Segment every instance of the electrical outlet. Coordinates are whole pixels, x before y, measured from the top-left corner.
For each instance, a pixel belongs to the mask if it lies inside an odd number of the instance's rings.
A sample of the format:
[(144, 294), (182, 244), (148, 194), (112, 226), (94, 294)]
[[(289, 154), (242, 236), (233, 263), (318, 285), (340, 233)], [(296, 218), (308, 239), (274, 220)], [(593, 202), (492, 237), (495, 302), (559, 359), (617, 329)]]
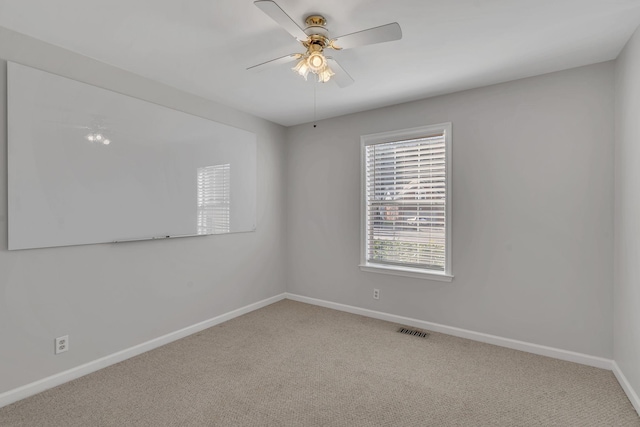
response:
[(63, 353), (64, 352), (68, 351), (69, 347), (69, 335), (64, 335), (66, 336), (62, 336), (55, 339), (55, 354)]
[(374, 289), (373, 292), (373, 297), (374, 299), (379, 300), (380, 296), (380, 292), (379, 289)]

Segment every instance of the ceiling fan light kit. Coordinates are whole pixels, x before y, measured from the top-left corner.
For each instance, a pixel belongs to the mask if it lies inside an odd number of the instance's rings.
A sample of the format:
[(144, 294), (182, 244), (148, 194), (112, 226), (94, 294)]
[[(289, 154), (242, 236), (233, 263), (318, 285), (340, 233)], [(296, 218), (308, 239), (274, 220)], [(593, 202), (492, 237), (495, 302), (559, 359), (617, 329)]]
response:
[[(305, 78), (306, 81), (309, 71), (317, 75), (318, 82), (325, 83), (336, 73), (329, 67), (327, 59), (323, 54), (323, 50), (326, 43), (326, 37), (319, 38), (310, 36), (308, 41), (304, 44), (307, 48), (307, 52), (303, 55), (301, 60), (292, 69)], [(325, 18), (320, 17), (323, 23)], [(307, 21), (311, 18), (310, 16)]]
[(324, 55), (324, 49), (328, 48), (338, 50), (401, 39), (402, 33), (398, 23), (393, 23), (360, 31), (331, 39), (326, 28), (326, 19), (320, 15), (310, 15), (305, 20), (306, 26), (304, 30), (272, 0), (258, 0), (253, 3), (280, 25), (301, 43), (306, 49), (305, 53), (295, 53), (250, 67), (247, 70), (258, 70), (292, 60), (300, 60), (292, 69), (306, 79), (310, 72), (316, 75), (318, 82), (325, 83), (333, 78), (340, 87), (348, 86), (354, 82), (353, 78), (341, 67), (335, 59)]

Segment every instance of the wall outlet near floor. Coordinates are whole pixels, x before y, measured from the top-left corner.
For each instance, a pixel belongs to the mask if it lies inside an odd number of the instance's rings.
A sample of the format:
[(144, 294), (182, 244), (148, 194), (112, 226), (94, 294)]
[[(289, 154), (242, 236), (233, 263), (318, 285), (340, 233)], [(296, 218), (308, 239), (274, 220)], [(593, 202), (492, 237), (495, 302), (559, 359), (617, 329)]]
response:
[(68, 351), (69, 347), (69, 335), (64, 335), (66, 336), (62, 336), (55, 339), (55, 354), (63, 353), (64, 352)]
[(380, 296), (380, 292), (379, 289), (374, 289), (373, 292), (373, 297), (374, 299), (379, 300)]

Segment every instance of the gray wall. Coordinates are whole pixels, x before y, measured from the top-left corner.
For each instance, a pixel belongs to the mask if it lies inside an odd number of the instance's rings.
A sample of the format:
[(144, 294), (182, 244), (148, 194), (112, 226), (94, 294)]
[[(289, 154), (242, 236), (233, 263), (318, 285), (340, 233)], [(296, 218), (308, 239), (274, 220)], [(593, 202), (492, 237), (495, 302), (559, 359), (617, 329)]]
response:
[[(170, 240), (94, 245), (7, 252), (6, 195), (6, 170), (0, 174), (0, 333), (0, 393), (116, 352), (285, 291), (284, 258), (284, 188), (285, 129), (277, 125), (182, 92), (76, 54), (0, 28), (0, 141), (0, 164), (6, 164), (6, 60), (18, 62), (251, 131), (258, 135), (258, 177), (257, 232)], [(70, 334), (70, 351), (57, 356), (53, 355), (53, 339), (64, 334)]]
[(614, 298), (614, 359), (635, 391), (640, 393), (640, 196), (640, 30), (637, 30), (624, 49), (616, 62), (616, 139), (615, 162), (615, 275)]
[[(287, 157), (288, 247), (287, 290), (297, 294), (602, 357), (612, 358), (613, 190), (614, 63), (609, 62), (322, 121), (315, 130), (310, 124), (289, 128)], [(360, 189), (360, 135), (450, 121), (453, 125), (453, 283), (444, 283), (359, 271)], [(372, 288), (381, 289), (380, 301), (372, 300)]]

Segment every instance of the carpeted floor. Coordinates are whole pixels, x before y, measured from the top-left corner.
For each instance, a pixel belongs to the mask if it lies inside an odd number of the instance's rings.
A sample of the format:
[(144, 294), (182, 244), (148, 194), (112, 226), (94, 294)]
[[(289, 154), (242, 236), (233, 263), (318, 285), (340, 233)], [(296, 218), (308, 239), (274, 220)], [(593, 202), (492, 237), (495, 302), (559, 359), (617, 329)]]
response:
[(640, 426), (640, 419), (611, 372), (436, 333), (426, 339), (397, 333), (395, 324), (300, 303), (284, 300), (87, 376), (0, 409), (0, 426), (385, 426)]

